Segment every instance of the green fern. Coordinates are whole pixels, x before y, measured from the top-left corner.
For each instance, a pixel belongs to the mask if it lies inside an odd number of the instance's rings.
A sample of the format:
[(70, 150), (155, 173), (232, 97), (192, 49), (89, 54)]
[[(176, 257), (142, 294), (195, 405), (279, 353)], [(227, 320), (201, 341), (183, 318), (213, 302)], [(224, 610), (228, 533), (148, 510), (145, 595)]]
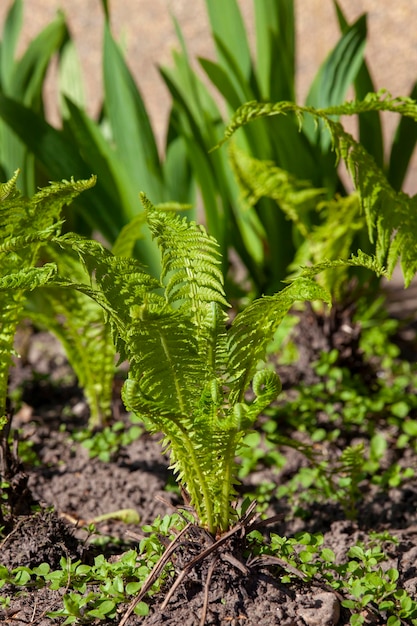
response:
[(417, 103), (409, 98), (392, 98), (385, 90), (377, 93), (369, 93), (363, 101), (347, 102), (341, 105), (322, 109), (297, 105), (292, 102), (265, 103), (249, 102), (238, 109), (225, 131), (224, 139), (219, 145), (225, 141), (240, 127), (254, 120), (265, 117), (291, 113), (295, 114), (301, 127), (305, 116), (311, 116), (328, 130), (338, 159), (342, 158), (345, 162), (359, 196), (367, 224), (370, 241), (375, 243), (375, 257), (379, 266), (386, 265), (387, 276), (391, 276), (398, 259), (400, 258), (405, 284), (409, 285), (417, 270), (417, 248), (416, 244), (417, 220), (417, 196), (411, 197), (402, 192), (396, 192), (390, 185), (372, 157), (366, 152), (365, 148), (352, 137), (335, 118), (344, 115), (354, 115), (370, 111), (390, 111), (417, 120)]
[[(55, 240), (58, 245), (73, 246), (96, 283), (76, 286), (103, 306), (108, 316), (121, 357), (130, 360), (129, 375), (123, 389), (123, 398), (127, 408), (140, 416), (151, 430), (164, 433), (164, 447), (170, 452), (172, 468), (186, 491), (201, 523), (213, 533), (226, 530), (231, 521), (236, 479), (235, 456), (243, 437), (253, 425), (258, 415), (280, 392), (280, 382), (275, 372), (259, 368), (273, 334), (294, 301), (319, 298), (329, 301), (329, 294), (310, 278), (300, 278), (276, 296), (262, 298), (237, 315), (227, 330), (226, 302), (217, 243), (202, 227), (181, 217), (157, 209), (142, 195), (148, 225), (161, 251), (161, 280), (157, 281), (149, 276), (136, 260), (114, 257), (95, 242), (78, 239), (71, 235)], [(255, 398), (252, 402), (246, 401), (245, 395), (251, 383)], [(61, 283), (70, 287), (70, 279)]]
[[(325, 261), (348, 258), (352, 250), (355, 237), (363, 231), (365, 223), (357, 193), (346, 197), (336, 197), (329, 201), (324, 198), (325, 189), (312, 188), (307, 181), (300, 181), (271, 162), (258, 160), (237, 149), (232, 142), (229, 152), (232, 168), (244, 200), (252, 208), (263, 196), (276, 200), (277, 206), (293, 223), (297, 232), (293, 235), (299, 242), (295, 257), (289, 269), (293, 271), (292, 278), (299, 274), (300, 266), (321, 264)], [(342, 299), (344, 290), (349, 282), (348, 272), (352, 264), (340, 264), (321, 274), (319, 278), (321, 283), (332, 295), (336, 301)]]
[[(83, 390), (90, 412), (89, 429), (101, 427), (110, 419), (112, 412), (111, 404), (113, 383), (115, 372), (115, 349), (109, 326), (105, 322), (103, 309), (92, 299), (74, 289), (65, 289), (45, 285), (42, 289), (36, 289), (26, 301), (26, 314), (36, 324), (45, 328), (56, 336), (63, 346), (67, 357), (77, 377), (79, 384)], [(88, 276), (78, 258), (64, 250), (60, 250), (58, 255), (55, 249), (49, 246), (44, 251), (49, 259), (54, 261), (61, 275), (67, 274), (76, 282), (86, 282)]]
[(62, 223), (59, 219), (63, 206), (70, 203), (80, 192), (92, 186), (96, 180), (93, 176), (89, 181), (53, 183), (47, 188), (41, 190), (29, 200), (21, 196), (16, 188), (17, 170), (11, 180), (0, 185), (0, 416), (5, 416), (8, 376), (16, 328), (22, 316), (27, 292), (51, 282), (57, 273), (56, 263), (49, 263), (38, 267), (41, 250), (44, 243), (59, 234)]
[(288, 219), (292, 221), (303, 237), (308, 237), (311, 229), (311, 213), (316, 210), (318, 203), (324, 199), (325, 189), (314, 188), (306, 181), (300, 181), (284, 170), (276, 166), (273, 162), (260, 160), (250, 156), (238, 148), (232, 143), (229, 152), (230, 163), (244, 200), (250, 207), (254, 207), (263, 196), (275, 200)]

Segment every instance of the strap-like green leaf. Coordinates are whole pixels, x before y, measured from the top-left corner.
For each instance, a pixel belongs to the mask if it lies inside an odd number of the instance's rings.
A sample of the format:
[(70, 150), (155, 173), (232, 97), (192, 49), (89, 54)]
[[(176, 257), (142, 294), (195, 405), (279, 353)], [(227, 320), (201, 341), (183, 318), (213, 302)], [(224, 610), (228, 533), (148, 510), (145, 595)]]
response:
[[(411, 158), (414, 152), (417, 140), (417, 125), (413, 119), (401, 116), (399, 120), (398, 125), (395, 132), (390, 154), (388, 167), (387, 178), (393, 188), (398, 191), (402, 188), (403, 183), (409, 167)], [(417, 100), (417, 81), (411, 91), (410, 97), (415, 101)]]
[(138, 190), (145, 189), (158, 202), (165, 200), (162, 189), (162, 175), (158, 152), (154, 136), (146, 109), (138, 89), (119, 49), (113, 38), (108, 24), (105, 24), (103, 63), (105, 98), (105, 106), (111, 127), (118, 154), (128, 173), (129, 179), (137, 181)]
[(256, 25), (256, 48), (257, 52), (256, 65), (256, 72), (258, 87), (262, 99), (271, 101), (284, 100), (295, 100), (295, 29), (294, 0), (262, 0), (262, 2), (253, 2), (254, 6)]
[[(343, 103), (348, 89), (353, 82), (363, 62), (363, 56), (366, 39), (366, 16), (364, 15), (357, 20), (351, 27), (346, 30), (337, 44), (320, 68), (311, 86), (306, 99), (306, 105), (316, 108), (325, 108)], [(317, 140), (317, 128), (310, 117), (303, 128), (313, 143)], [(320, 139), (322, 150), (327, 151), (330, 146), (329, 136), (326, 132)]]
[[(384, 148), (381, 121), (379, 111), (371, 111), (363, 114), (359, 118), (359, 134), (361, 143), (365, 148), (374, 158), (378, 166), (382, 168), (384, 164)], [(364, 99), (368, 93), (374, 92), (375, 88), (365, 58), (354, 80), (355, 95), (357, 100)], [(348, 30), (349, 25), (338, 2), (334, 0), (339, 25), (343, 33)]]

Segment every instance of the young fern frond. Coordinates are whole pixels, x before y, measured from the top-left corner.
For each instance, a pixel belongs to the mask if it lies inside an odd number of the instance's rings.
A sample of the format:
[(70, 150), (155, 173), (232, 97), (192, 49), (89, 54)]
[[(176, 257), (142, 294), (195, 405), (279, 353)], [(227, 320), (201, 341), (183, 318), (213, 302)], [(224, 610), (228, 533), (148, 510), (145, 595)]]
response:
[[(134, 248), (137, 241), (143, 238), (143, 229), (146, 225), (146, 216), (145, 212), (141, 212), (131, 219), (120, 231), (112, 247), (112, 253), (116, 256), (124, 256), (126, 257), (133, 256)], [(159, 210), (167, 212), (177, 212), (192, 209), (192, 205), (175, 202), (166, 202), (164, 203), (160, 203), (155, 207)], [(146, 197), (143, 197), (143, 201), (147, 202)]]
[(369, 111), (390, 111), (417, 120), (417, 103), (409, 98), (392, 98), (385, 90), (377, 93), (369, 93), (363, 101), (346, 102), (342, 105), (319, 109), (308, 106), (300, 106), (290, 102), (267, 103), (249, 102), (238, 109), (225, 131), (224, 138), (220, 145), (229, 138), (237, 129), (253, 120), (270, 116), (292, 113), (297, 116), (301, 129), (305, 114), (311, 115), (317, 122), (321, 120), (330, 134), (334, 150), (338, 159), (342, 158), (345, 162), (359, 196), (365, 216), (371, 242), (375, 241), (375, 255), (379, 265), (386, 264), (388, 276), (391, 276), (396, 263), (400, 257), (406, 287), (417, 271), (417, 248), (416, 244), (417, 222), (417, 200), (415, 196), (411, 198), (403, 192), (396, 192), (389, 184), (385, 176), (362, 145), (351, 136), (335, 118), (344, 115), (354, 115)]
[[(226, 330), (225, 300), (216, 243), (202, 228), (178, 216), (155, 209), (150, 202), (143, 198), (150, 229), (161, 250), (161, 283), (140, 280), (140, 272), (120, 275), (126, 260), (103, 256), (89, 267), (95, 272), (95, 279), (106, 299), (109, 316), (115, 313), (125, 354), (130, 362), (129, 375), (123, 389), (123, 398), (127, 408), (138, 414), (152, 430), (164, 432), (164, 446), (170, 451), (172, 467), (178, 479), (187, 490), (201, 522), (212, 532), (228, 529), (231, 517), (231, 505), (234, 495), (236, 449), (260, 412), (276, 397), (280, 390), (279, 379), (273, 371), (255, 371), (265, 353), (266, 346), (291, 304), (298, 299), (328, 297), (322, 288), (309, 279), (300, 279), (296, 286), (290, 286), (266, 305), (267, 299), (262, 299), (252, 317), (250, 311), (238, 314), (230, 330)], [(255, 400), (247, 404), (244, 395), (252, 379)], [(115, 284), (119, 286), (116, 294), (113, 290)], [(252, 324), (256, 329), (252, 332), (248, 326)], [(135, 302), (130, 298), (135, 291)]]
[[(78, 254), (91, 278), (81, 284), (71, 283), (71, 276), (59, 278), (58, 285), (75, 287), (97, 301), (104, 309), (112, 326), (117, 347), (123, 358), (128, 358), (130, 363), (129, 375), (123, 389), (123, 398), (128, 409), (138, 414), (152, 430), (164, 432), (164, 443), (171, 455), (172, 469), (187, 490), (201, 522), (213, 533), (229, 528), (234, 490), (236, 449), (258, 415), (276, 396), (280, 389), (279, 380), (273, 372), (256, 374), (254, 385), (255, 400), (248, 404), (242, 394), (237, 403), (229, 392), (229, 381), (235, 378), (228, 367), (230, 345), (226, 328), (225, 300), (216, 243), (202, 228), (175, 215), (157, 210), (144, 198), (147, 217), (151, 230), (161, 249), (162, 265), (161, 281), (157, 281), (148, 275), (136, 260), (115, 257), (98, 244), (69, 235), (54, 238), (52, 243), (65, 249), (69, 247)], [(318, 287), (312, 283), (318, 295)]]
[(18, 291), (20, 290), (31, 291), (39, 287), (50, 283), (57, 274), (57, 268), (55, 264), (51, 263), (47, 263), (40, 267), (30, 267), (26, 269), (10, 273), (4, 276), (0, 277), (0, 291), (6, 292), (6, 297), (10, 295), (10, 291), (14, 290)]
[(22, 315), (27, 292), (55, 280), (56, 265), (52, 263), (37, 267), (41, 249), (44, 243), (58, 234), (62, 223), (58, 220), (63, 206), (71, 202), (81, 191), (90, 187), (96, 182), (94, 177), (86, 181), (53, 183), (48, 187), (39, 191), (30, 199), (24, 198), (16, 188), (17, 172), (9, 181), (0, 185), (0, 418), (5, 414), (8, 375), (15, 332)]
[[(188, 419), (199, 396), (197, 378), (203, 376), (205, 363), (199, 351), (192, 322), (179, 312), (167, 307), (161, 297), (145, 298), (145, 303), (135, 311), (136, 320), (132, 324), (128, 339), (131, 374), (127, 387), (134, 385), (136, 398), (135, 405), (131, 405), (132, 409), (148, 417), (152, 417), (156, 412), (175, 420)], [(134, 397), (131, 390), (128, 397)]]
[[(115, 349), (109, 325), (105, 323), (103, 308), (93, 300), (77, 290), (49, 286), (35, 291), (28, 299), (26, 307), (27, 314), (34, 323), (42, 326), (54, 334), (62, 344), (69, 362), (77, 377), (90, 409), (89, 427), (94, 428), (103, 426), (110, 417), (113, 382), (115, 373)], [(89, 278), (83, 266), (77, 257), (60, 248), (59, 252), (50, 244), (45, 251), (48, 258), (54, 261), (61, 275), (68, 274), (74, 282), (87, 282)]]
[(300, 181), (288, 172), (276, 166), (273, 162), (260, 160), (253, 157), (238, 149), (232, 142), (229, 154), (231, 166), (244, 200), (252, 207), (263, 197), (274, 199), (284, 213), (295, 225), (303, 237), (308, 237), (311, 228), (310, 212), (315, 211), (319, 201), (323, 199), (325, 190), (314, 188), (306, 181)]
[(135, 316), (137, 309), (143, 302), (144, 297), (152, 291), (160, 287), (160, 283), (146, 272), (136, 258), (116, 257), (96, 241), (84, 239), (69, 232), (62, 236), (54, 238), (51, 243), (59, 249), (76, 253), (89, 278), (88, 283), (75, 280), (73, 274), (65, 275), (65, 271), (61, 272), (59, 279), (55, 283), (58, 287), (75, 289), (92, 298), (104, 311), (110, 327), (116, 349), (120, 356), (120, 362), (129, 358), (127, 347), (127, 337), (131, 331), (131, 323)]
[(368, 269), (374, 273), (379, 277), (383, 276), (388, 278), (388, 273), (384, 266), (380, 265), (376, 258), (367, 254), (360, 250), (358, 250), (356, 254), (352, 254), (349, 259), (343, 259), (325, 260), (310, 267), (301, 267), (301, 275), (304, 277), (311, 278), (318, 275), (327, 270), (332, 270), (347, 267), (362, 267)]
[(10, 180), (0, 184), (0, 202), (2, 202), (8, 198), (10, 200), (12, 196), (18, 197), (18, 192), (16, 188), (16, 184), (20, 171), (18, 168), (14, 173)]
[[(347, 259), (351, 252), (354, 239), (358, 232), (362, 231), (366, 223), (361, 211), (361, 205), (357, 194), (325, 200), (323, 196), (325, 190), (313, 188), (306, 181), (300, 181), (271, 162), (258, 160), (237, 149), (232, 142), (229, 152), (233, 171), (244, 199), (252, 207), (264, 196), (276, 201), (278, 206), (293, 223), (304, 240), (298, 247), (294, 260), (290, 267), (295, 271), (289, 278), (295, 278), (299, 273), (300, 266), (310, 264), (314, 266), (328, 260)], [(319, 281), (332, 295), (337, 300), (343, 297), (342, 291), (348, 282), (348, 270), (353, 264), (346, 263), (335, 266), (330, 270), (319, 276)], [(321, 222), (316, 224), (318, 214)]]
[(14, 252), (17, 253), (26, 247), (32, 244), (37, 244), (39, 245), (44, 244), (51, 240), (51, 238), (57, 235), (63, 224), (61, 220), (40, 231), (33, 232), (33, 233), (10, 237), (5, 241), (0, 244), (0, 253)]
[(220, 268), (219, 247), (215, 239), (207, 234), (203, 228), (194, 223), (187, 222), (186, 218), (176, 217), (172, 220), (172, 214), (156, 210), (142, 194), (142, 201), (147, 212), (147, 221), (153, 237), (157, 242), (161, 252), (162, 262), (161, 281), (166, 281), (165, 288), (165, 295), (167, 300), (171, 305), (178, 304), (180, 309), (185, 307), (190, 311), (192, 320), (198, 333), (205, 322), (205, 318), (213, 301), (223, 306), (227, 306), (223, 286), (223, 276)]
[(267, 347), (287, 312), (296, 301), (317, 300), (322, 300), (330, 305), (331, 301), (330, 294), (322, 287), (308, 278), (300, 277), (280, 292), (272, 296), (265, 296), (254, 301), (235, 317), (228, 335), (229, 358), (227, 370), (230, 376), (230, 399), (232, 403), (241, 402), (248, 384), (255, 374), (259, 361), (264, 359)]

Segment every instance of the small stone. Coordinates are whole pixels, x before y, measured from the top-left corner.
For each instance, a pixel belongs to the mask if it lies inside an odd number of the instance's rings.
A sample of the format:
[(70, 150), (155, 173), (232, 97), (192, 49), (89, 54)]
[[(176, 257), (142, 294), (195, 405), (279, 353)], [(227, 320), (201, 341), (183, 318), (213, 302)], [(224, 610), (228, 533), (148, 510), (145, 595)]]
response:
[(299, 608), (298, 613), (302, 618), (307, 626), (335, 626), (339, 620), (340, 616), (340, 607), (339, 602), (334, 593), (328, 592), (322, 592), (312, 596), (310, 607), (303, 606)]

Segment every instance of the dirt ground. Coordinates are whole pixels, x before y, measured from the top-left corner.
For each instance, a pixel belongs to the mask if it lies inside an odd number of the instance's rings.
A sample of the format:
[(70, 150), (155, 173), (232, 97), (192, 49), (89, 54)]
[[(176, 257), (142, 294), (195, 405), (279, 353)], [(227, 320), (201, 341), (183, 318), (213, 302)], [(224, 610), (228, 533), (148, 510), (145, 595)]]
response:
[[(13, 426), (22, 430), (21, 438), (29, 438), (42, 464), (25, 468), (30, 492), (42, 508), (36, 515), (21, 515), (1, 544), (1, 563), (10, 568), (24, 565), (32, 568), (45, 561), (57, 569), (62, 555), (88, 563), (98, 549), (86, 543), (86, 532), (80, 528), (98, 515), (125, 508), (133, 508), (140, 515), (140, 525), (152, 522), (156, 515), (170, 514), (180, 498), (168, 488), (170, 473), (156, 437), (145, 434), (123, 449), (109, 462), (89, 458), (87, 450), (70, 435), (86, 426), (88, 410), (81, 392), (71, 380), (65, 361), (53, 341), (46, 334), (39, 334), (26, 355), (12, 371), (12, 385), (23, 385), (23, 405), (14, 418)], [(254, 626), (261, 624), (288, 626), (341, 626), (349, 624), (350, 612), (340, 606), (341, 597), (321, 583), (307, 584), (297, 581), (285, 585), (280, 582), (281, 568), (259, 564), (242, 571), (221, 560), (215, 569), (210, 586), (207, 626), (225, 625)], [(312, 505), (307, 519), (291, 516), (287, 502), (272, 499), (267, 515), (278, 515), (278, 520), (268, 529), (282, 536), (291, 536), (300, 531), (324, 533), (324, 546), (332, 548), (340, 561), (357, 540), (366, 540), (371, 532), (387, 531), (398, 538), (398, 545), (385, 547), (390, 560), (383, 567), (396, 567), (400, 574), (399, 584), (417, 599), (417, 485), (414, 480), (383, 493), (368, 488), (359, 507), (357, 521), (347, 520), (339, 506), (331, 502)], [(165, 610), (161, 611), (159, 596), (154, 597), (150, 615), (145, 619), (132, 615), (126, 624), (198, 626), (204, 599), (204, 582), (208, 568), (204, 564), (182, 583)], [(11, 595), (11, 605), (0, 614), (4, 623), (20, 626), (27, 624), (46, 626), (63, 623), (63, 618), (50, 620), (45, 613), (61, 608), (63, 591), (51, 592), (44, 588), (20, 592), (6, 587), (0, 591), (3, 596)], [(137, 526), (108, 521), (96, 524), (101, 534), (116, 538), (100, 549), (107, 557), (123, 554), (128, 548), (137, 548)], [(305, 461), (303, 455), (290, 448), (283, 448), (287, 464), (279, 472), (261, 466), (240, 489), (241, 497), (256, 484), (266, 480), (280, 484), (296, 472)], [(365, 624), (386, 624), (386, 616), (368, 611)], [(417, 455), (409, 450), (404, 463), (417, 469)], [(117, 392), (114, 407), (116, 414), (125, 419)]]

